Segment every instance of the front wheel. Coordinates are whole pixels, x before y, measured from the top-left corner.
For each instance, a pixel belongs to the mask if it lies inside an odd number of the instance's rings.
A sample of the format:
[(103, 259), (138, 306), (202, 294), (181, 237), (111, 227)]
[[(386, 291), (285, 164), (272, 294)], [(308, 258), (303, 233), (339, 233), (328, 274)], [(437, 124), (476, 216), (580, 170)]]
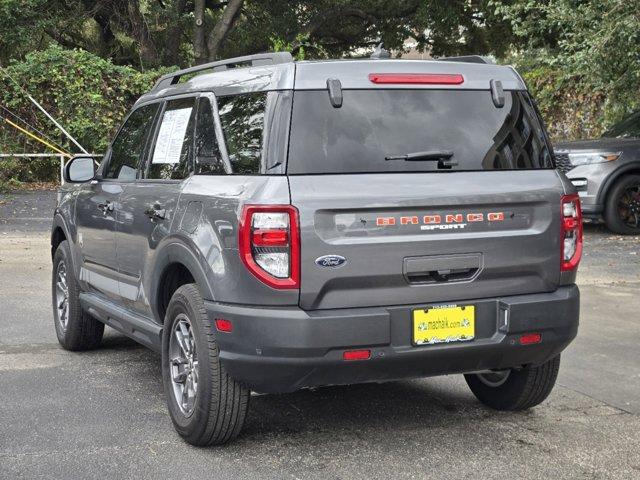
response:
[(101, 343), (104, 330), (104, 324), (83, 311), (80, 304), (80, 289), (72, 265), (70, 248), (67, 240), (61, 242), (56, 250), (53, 261), (52, 290), (52, 303), (56, 334), (59, 342), (62, 347), (70, 351), (89, 350), (95, 348)]
[(529, 409), (543, 402), (551, 392), (556, 382), (560, 364), (560, 354), (550, 360), (538, 366), (528, 366), (521, 369), (516, 369), (465, 375), (465, 380), (476, 397), (484, 404), (497, 410), (504, 410), (517, 411)]
[(640, 234), (640, 175), (626, 175), (616, 182), (608, 196), (604, 217), (607, 228), (612, 231), (619, 234), (625, 234), (636, 235)]
[(219, 360), (219, 350), (215, 339), (214, 328), (205, 310), (203, 300), (195, 284), (188, 284), (179, 288), (172, 297), (165, 316), (162, 352), (162, 371), (165, 394), (171, 419), (177, 432), (189, 443), (196, 446), (206, 446), (226, 443), (238, 436), (244, 423), (248, 407), (250, 392), (226, 373)]

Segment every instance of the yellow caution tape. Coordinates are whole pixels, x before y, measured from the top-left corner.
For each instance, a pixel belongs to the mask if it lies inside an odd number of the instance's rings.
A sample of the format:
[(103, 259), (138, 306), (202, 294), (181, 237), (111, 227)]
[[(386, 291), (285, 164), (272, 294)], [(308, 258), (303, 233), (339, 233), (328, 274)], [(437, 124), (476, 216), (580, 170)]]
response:
[(10, 120), (6, 118), (3, 119), (12, 126), (30, 137), (52, 149), (57, 152), (71, 159), (71, 155), (67, 152), (64, 151), (49, 143), (30, 132), (21, 127)]

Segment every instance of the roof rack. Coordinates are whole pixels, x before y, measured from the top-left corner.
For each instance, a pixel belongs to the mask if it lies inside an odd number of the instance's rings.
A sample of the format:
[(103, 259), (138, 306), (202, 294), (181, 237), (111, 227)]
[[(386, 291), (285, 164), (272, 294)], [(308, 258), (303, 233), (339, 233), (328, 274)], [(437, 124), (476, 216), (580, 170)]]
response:
[(182, 76), (202, 71), (209, 70), (218, 71), (225, 70), (233, 66), (237, 67), (246, 64), (250, 66), (271, 65), (287, 63), (293, 63), (293, 56), (288, 52), (275, 52), (273, 53), (264, 53), (227, 59), (195, 66), (167, 74), (160, 77), (152, 89), (153, 91), (173, 85), (177, 84)]
[(477, 55), (468, 55), (464, 56), (460, 56), (446, 57), (435, 59), (438, 61), (463, 62), (466, 63), (491, 64), (495, 64), (495, 62), (489, 57)]

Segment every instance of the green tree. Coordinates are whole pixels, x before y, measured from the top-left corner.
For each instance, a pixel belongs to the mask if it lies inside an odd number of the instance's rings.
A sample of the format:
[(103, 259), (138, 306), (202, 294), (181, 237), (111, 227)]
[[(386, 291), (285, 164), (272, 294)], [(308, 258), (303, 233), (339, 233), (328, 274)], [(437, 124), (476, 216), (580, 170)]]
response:
[(517, 63), (535, 93), (556, 137), (580, 137), (598, 135), (607, 125), (639, 107), (640, 75), (640, 5), (637, 1), (619, 0), (550, 0), (540, 1), (523, 0), (512, 2), (492, 2), (496, 14), (510, 23), (514, 36), (511, 60)]
[(23, 58), (26, 53), (54, 43), (70, 49), (79, 48), (112, 60), (115, 64), (129, 65), (141, 70), (159, 66), (186, 65), (208, 61), (227, 56), (248, 54), (270, 49), (275, 41), (290, 45), (295, 54), (302, 47), (311, 58), (330, 56), (359, 55), (382, 40), (390, 48), (400, 51), (406, 38), (414, 37), (420, 49), (426, 49), (436, 55), (475, 53), (503, 54), (510, 41), (509, 23), (493, 13), (486, 0), (227, 0), (0, 0), (0, 62), (6, 64), (10, 58)]

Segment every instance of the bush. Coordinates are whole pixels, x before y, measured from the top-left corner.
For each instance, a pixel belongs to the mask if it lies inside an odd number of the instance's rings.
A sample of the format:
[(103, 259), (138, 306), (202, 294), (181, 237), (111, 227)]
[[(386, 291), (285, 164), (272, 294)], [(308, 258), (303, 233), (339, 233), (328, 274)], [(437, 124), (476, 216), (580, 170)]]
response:
[[(13, 78), (25, 90), (29, 93), (91, 153), (103, 153), (121, 121), (136, 99), (151, 87), (157, 78), (168, 69), (142, 72), (129, 67), (115, 65), (109, 61), (82, 50), (68, 50), (54, 44), (45, 50), (28, 54), (24, 61), (11, 63), (6, 69), (6, 74), (0, 69), (0, 77), (4, 88), (0, 90), (0, 103), (45, 134), (55, 142), (71, 152), (78, 152), (77, 147), (69, 142), (30, 102), (24, 93), (9, 77)], [(21, 161), (17, 163), (0, 161), (4, 177), (15, 168), (14, 178), (26, 181), (57, 179), (58, 158)], [(15, 153), (52, 152), (34, 140), (29, 140), (25, 147), (25, 136), (6, 124), (2, 126), (5, 135), (0, 148), (1, 153)], [(0, 113), (18, 123), (24, 125), (4, 112)]]

